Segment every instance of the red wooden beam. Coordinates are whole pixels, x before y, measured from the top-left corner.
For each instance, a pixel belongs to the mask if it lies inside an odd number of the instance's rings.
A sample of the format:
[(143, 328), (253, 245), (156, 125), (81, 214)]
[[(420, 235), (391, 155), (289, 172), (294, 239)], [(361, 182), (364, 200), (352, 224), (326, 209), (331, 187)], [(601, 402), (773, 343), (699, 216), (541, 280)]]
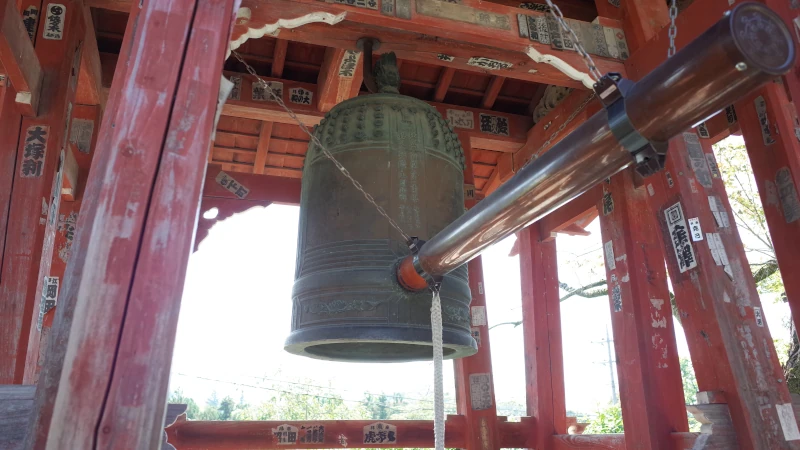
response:
[(20, 14), (16, 7), (17, 2), (13, 0), (3, 0), (4, 5), (0, 6), (0, 62), (4, 67), (9, 80), (17, 91), (16, 101), (23, 115), (29, 117), (35, 117), (37, 114), (43, 79), (43, 73), (42, 66), (33, 45), (24, 25)]
[(487, 449), (500, 448), (500, 438), (497, 419), (497, 407), (495, 395), (486, 307), (486, 300), (481, 257), (477, 257), (468, 263), (470, 288), (472, 299), (470, 305), (471, 331), (478, 344), (478, 352), (472, 356), (455, 360), (454, 365), (457, 395), (457, 411), (466, 417), (466, 444), (461, 448), (472, 449)]
[[(78, 218), (88, 175), (99, 129), (100, 115), (100, 106), (76, 105), (73, 110), (71, 127), (68, 142), (77, 167), (77, 180), (73, 199), (68, 201), (64, 198), (62, 190), (62, 200), (58, 211), (57, 228), (53, 245), (53, 252), (49, 275), (58, 279), (59, 286), (63, 286), (64, 276), (74, 237)], [(44, 313), (42, 320), (42, 329), (40, 335), (41, 342), (38, 348), (29, 345), (25, 366), (25, 371), (23, 379), (25, 383), (36, 384), (39, 378), (39, 374), (44, 363), (45, 350), (49, 339), (58, 306), (57, 302), (55, 307)], [(37, 330), (32, 327), (31, 331), (32, 335)]]
[[(389, 445), (396, 448), (424, 448), (433, 446), (433, 422), (418, 420), (352, 420), (334, 421), (330, 420), (306, 421), (188, 421), (181, 414), (174, 424), (167, 427), (168, 442), (179, 450), (200, 449), (251, 449), (255, 450), (285, 448), (332, 448), (346, 446), (369, 448), (380, 448)], [(445, 440), (447, 447), (468, 448), (467, 432), (468, 424), (466, 418), (460, 415), (451, 415), (447, 417)], [(521, 423), (500, 422), (496, 424), (515, 439), (504, 442), (504, 447), (521, 447), (524, 443), (519, 432)], [(365, 427), (368, 433), (375, 426), (375, 434), (379, 423), (385, 431), (383, 435), (388, 440), (388, 431), (394, 432), (395, 443), (365, 442)], [(297, 434), (290, 437), (287, 427)]]
[[(596, 216), (597, 212), (597, 199), (602, 196), (602, 188), (597, 186), (554, 211), (538, 221), (543, 241), (549, 241), (556, 238), (556, 233), (560, 232), (566, 227), (581, 219), (586, 218), (588, 214)], [(583, 227), (589, 223), (582, 223)]]
[(659, 245), (652, 237), (658, 230), (647, 202), (648, 192), (643, 188), (635, 189), (632, 170), (626, 170), (612, 177), (610, 184), (603, 184), (603, 194), (597, 198), (604, 251), (619, 389), (626, 439), (641, 449), (668, 449), (670, 433), (674, 431), (689, 432), (684, 401), (680, 367), (672, 318), (672, 312), (664, 265), (664, 256)]
[[(103, 122), (98, 140), (98, 155), (88, 183), (84, 206), (62, 294), (62, 303), (75, 305), (71, 317), (59, 310), (60, 327), (69, 327), (69, 340), (63, 356), (49, 352), (48, 371), (63, 360), (63, 370), (56, 391), (52, 420), (46, 420), (47, 413), (40, 407), (34, 418), (34, 436), (47, 436), (51, 445), (61, 448), (153, 448), (160, 440), (178, 308), (197, 215), (219, 84), (219, 76), (233, 15), (233, 1), (152, 0), (144, 3), (139, 18), (127, 29), (120, 66), (109, 97), (110, 116)], [(90, 324), (104, 324), (100, 329)]]
[[(763, 320), (760, 301), (738, 231), (730, 218), (731, 208), (721, 179), (714, 177), (708, 164), (712, 159), (711, 140), (698, 140), (696, 133), (687, 133), (670, 141), (666, 171), (648, 180), (649, 199), (660, 223), (669, 274), (683, 321), (699, 386), (702, 391), (724, 391), (728, 397), (730, 412), (741, 448), (784, 449), (794, 448), (800, 438), (788, 391), (769, 331)], [(686, 32), (678, 34), (676, 45), (679, 49), (706, 29), (731, 6), (727, 2), (715, 0), (691, 4), (678, 18), (678, 28)], [(645, 44), (642, 39), (632, 43), (640, 48), (626, 64), (633, 79), (638, 79), (664, 60), (668, 44), (667, 30), (653, 25), (654, 38)], [(701, 230), (695, 241), (688, 232), (689, 220), (696, 221)], [(664, 21), (664, 13), (652, 19)], [(645, 18), (646, 9), (635, 14)], [(639, 7), (639, 3), (630, 3), (631, 8)]]
[[(454, 360), (457, 406), (458, 413), (464, 415), (466, 419), (466, 449), (491, 449), (500, 447), (497, 423), (497, 410), (492, 369), (486, 299), (481, 257), (477, 257), (468, 263), (469, 283), (471, 298), (470, 307), (471, 331), (478, 344), (478, 352), (472, 356)], [(466, 167), (463, 175), (465, 184), (474, 184), (474, 176), (472, 162), (472, 150), (470, 145), (464, 144)], [(476, 202), (473, 198), (465, 201), (466, 208), (472, 208)]]
[(491, 79), (487, 87), (481, 102), (481, 107), (487, 109), (491, 109), (493, 106), (502, 88), (505, 78), (501, 76), (495, 76), (491, 78)]
[(92, 19), (91, 10), (87, 5), (81, 8), (86, 28), (85, 35), (81, 51), (80, 74), (78, 78), (78, 84), (76, 96), (76, 100), (77, 104), (90, 105), (100, 105), (104, 109), (106, 98), (106, 93), (102, 85), (102, 69), (97, 42), (96, 33)]
[[(381, 52), (395, 51), (399, 58), (441, 66), (440, 54), (455, 57), (447, 66), (480, 73), (490, 73), (529, 81), (582, 88), (582, 84), (570, 78), (549, 64), (535, 63), (523, 52), (531, 46), (544, 54), (553, 54), (579, 70), (583, 70), (584, 66), (579, 54), (569, 51), (561, 51), (520, 36), (517, 26), (517, 14), (521, 12), (518, 8), (486, 2), (469, 5), (442, 6), (433, 0), (417, 1), (416, 8), (408, 6), (409, 19), (382, 14), (379, 10), (308, 0), (291, 1), (281, 0), (259, 0), (257, 8), (245, 1), (242, 6), (251, 8), (252, 16), (235, 27), (233, 39), (244, 36), (250, 28), (257, 29), (276, 22), (280, 19), (295, 18), (316, 12), (335, 14), (347, 13), (344, 20), (334, 26), (320, 23), (314, 23), (278, 33), (280, 38), (344, 49), (355, 49), (357, 40), (365, 35), (364, 30), (369, 29), (370, 35), (381, 39)], [(474, 57), (487, 57), (512, 64), (504, 70), (490, 70), (467, 62)], [(595, 57), (600, 72), (624, 72), (622, 62), (614, 59)], [(531, 15), (544, 14), (528, 11)]]
[(16, 169), (17, 149), (21, 119), (21, 115), (15, 104), (16, 93), (12, 86), (0, 86), (0, 272), (1, 274), (5, 254), (4, 249), (7, 236), (8, 215), (12, 196), (12, 186)]
[(772, 83), (753, 95), (736, 104), (736, 108), (759, 193), (781, 273), (785, 290), (796, 326), (800, 323), (800, 276), (800, 261), (797, 256), (800, 249), (800, 201), (797, 188), (800, 178), (800, 145), (795, 134), (798, 125), (796, 108), (788, 100), (784, 86), (779, 83)]
[[(456, 128), (460, 135), (467, 135), (474, 148), (504, 152), (513, 152), (519, 149), (525, 141), (526, 135), (532, 124), (530, 117), (466, 107), (429, 102), (433, 106), (447, 119), (449, 110), (461, 111), (471, 117), (471, 121), (461, 122)], [(230, 99), (224, 104), (222, 115), (254, 119), (265, 121), (292, 124), (296, 123), (276, 102), (252, 100), (253, 79), (249, 76), (229, 72), (225, 72), (225, 76), (242, 76), (240, 100)], [(283, 83), (283, 99), (294, 111), (302, 122), (310, 127), (317, 124), (324, 117), (324, 113), (317, 110), (317, 101), (324, 101), (317, 94), (317, 86), (307, 83), (262, 77), (266, 81)], [(495, 128), (481, 130), (480, 121), (481, 114), (498, 117), (500, 121), (508, 125), (507, 130)], [(290, 91), (295, 88), (303, 89), (312, 93), (310, 105), (292, 102)]]
[(263, 174), (266, 165), (270, 142), (274, 123), (272, 122), (262, 122), (259, 134), (255, 159), (253, 169), (253, 173), (258, 174)]
[[(25, 361), (29, 346), (38, 352), (38, 308), (40, 304), (43, 277), (49, 274), (53, 240), (55, 236), (61, 181), (57, 174), (69, 107), (74, 102), (73, 67), (64, 61), (72, 61), (83, 32), (80, 14), (67, 14), (60, 28), (62, 40), (37, 38), (36, 52), (44, 70), (51, 77), (46, 94), (48, 101), (44, 103), (39, 117), (22, 119), (8, 222), (4, 259), (0, 283), (0, 383), (22, 383)], [(48, 8), (55, 8), (63, 14), (63, 7), (49, 3)], [(65, 9), (74, 8), (74, 3), (64, 2)], [(40, 27), (40, 34), (48, 27)], [(26, 33), (24, 38), (30, 42)], [(31, 327), (37, 330), (31, 333)]]
[(567, 433), (563, 358), (556, 248), (556, 241), (542, 242), (538, 225), (534, 224), (522, 230), (518, 234), (520, 260), (523, 330), (526, 376), (526, 396), (527, 412), (536, 419), (535, 425), (530, 431), (531, 437), (528, 448), (550, 448), (553, 435)]
[[(731, 208), (721, 179), (713, 178), (707, 165), (712, 148), (709, 141), (698, 141), (695, 133), (688, 133), (671, 141), (665, 172), (647, 179), (650, 202), (658, 217), (670, 278), (686, 334), (700, 391), (725, 391), (740, 445), (745, 448), (764, 449), (793, 449), (791, 428), (795, 415), (784, 406), (792, 403), (782, 375), (767, 377), (767, 373), (782, 374), (769, 330), (761, 317), (762, 307), (747, 261), (741, 239), (731, 217)], [(688, 231), (689, 219), (698, 221), (703, 240), (694, 242)]]
[(556, 137), (551, 140), (547, 147), (542, 148), (545, 142), (553, 136), (554, 132), (559, 129), (587, 98), (591, 93), (579, 90), (571, 93), (554, 109), (546, 116), (533, 126), (528, 132), (525, 145), (514, 154), (514, 168), (521, 168), (538, 152), (543, 153), (566, 136), (595, 113), (601, 109), (601, 104), (596, 99), (592, 99)]
[[(29, 429), (22, 448), (45, 448), (50, 430), (56, 397), (62, 385), (61, 381), (76, 305), (78, 285), (75, 281), (81, 277), (86, 260), (80, 251), (74, 251), (89, 244), (84, 237), (84, 245), (80, 241), (80, 233), (75, 233), (70, 252), (72, 264), (68, 265), (65, 271), (64, 283), (60, 286), (59, 301), (54, 322), (59, 325), (53, 328), (47, 340), (47, 359), (42, 367), (32, 411)], [(126, 26), (125, 35), (117, 63), (121, 66), (119, 73), (124, 74), (132, 53), (131, 42), (140, 26), (138, 19), (142, 10), (138, 8), (132, 10)], [(105, 129), (105, 136), (99, 122), (95, 122), (94, 126), (100, 129), (94, 143), (98, 156), (95, 162), (97, 172), (107, 168), (111, 152), (109, 148), (111, 127), (107, 125)], [(116, 112), (120, 101), (122, 88), (126, 79), (123, 75), (115, 78), (108, 96), (107, 107), (109, 118)], [(82, 194), (87, 204), (86, 210), (96, 209), (102, 183), (87, 183)], [(96, 218), (85, 211), (76, 227), (76, 232), (81, 226), (91, 228)]]
[(489, 179), (483, 189), (484, 194), (487, 195), (491, 193), (514, 175), (515, 171), (513, 158), (513, 154), (509, 153), (503, 153), (498, 157), (497, 164)]
[(276, 39), (275, 44), (273, 55), (273, 61), (271, 67), (271, 76), (275, 78), (282, 78), (287, 55), (288, 41), (284, 39)]
[(248, 192), (246, 196), (242, 198), (221, 184), (216, 178), (221, 178), (220, 174), (224, 173), (219, 165), (209, 165), (206, 174), (203, 192), (203, 198), (221, 198), (236, 199), (245, 202), (249, 201), (275, 203), (289, 205), (300, 205), (300, 191), (301, 183), (299, 179), (242, 173), (232, 174), (237, 184), (243, 186)]
[(363, 80), (363, 67), (360, 52), (348, 51), (330, 47), (326, 49), (324, 60), (318, 76), (317, 89), (319, 96), (318, 105), (319, 111), (326, 112), (339, 103), (357, 95)]
[(451, 67), (442, 67), (439, 77), (437, 81), (434, 93), (433, 100), (437, 102), (441, 102), (444, 101), (446, 95), (451, 82), (455, 73), (455, 69)]

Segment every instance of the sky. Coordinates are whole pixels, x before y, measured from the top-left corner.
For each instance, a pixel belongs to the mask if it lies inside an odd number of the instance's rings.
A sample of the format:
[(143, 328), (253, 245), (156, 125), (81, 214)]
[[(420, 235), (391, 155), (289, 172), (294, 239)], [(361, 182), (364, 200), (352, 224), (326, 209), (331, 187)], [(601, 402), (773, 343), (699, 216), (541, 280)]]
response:
[[(242, 394), (251, 404), (267, 400), (275, 393), (252, 385), (297, 387), (298, 383), (329, 387), (344, 399), (355, 402), (363, 400), (365, 393), (404, 393), (406, 398), (432, 399), (433, 366), (431, 362), (383, 364), (365, 364), (322, 361), (289, 354), (283, 350), (283, 342), (290, 332), (291, 304), (299, 207), (272, 205), (253, 208), (215, 225), (190, 259), (182, 303), (172, 368), (171, 389), (179, 388), (202, 405), (214, 390), (221, 399), (227, 394), (238, 400)], [(610, 332), (609, 298), (603, 296), (590, 299), (573, 297), (561, 303), (561, 311), (567, 410), (589, 414), (608, 404), (611, 398), (611, 387), (606, 332)], [(515, 239), (513, 235), (483, 253), (483, 262), (489, 326), (521, 320), (519, 258), (508, 256)], [(524, 406), (525, 388), (522, 326), (500, 325), (490, 331), (494, 384), (497, 403), (512, 401)], [(588, 228), (590, 236), (560, 236), (557, 240), (560, 281), (577, 287), (604, 278), (599, 222), (595, 220)], [(774, 296), (762, 296), (765, 316), (774, 338), (788, 339), (788, 332), (783, 325), (789, 315), (788, 306), (775, 301)], [(445, 391), (454, 396), (453, 363), (445, 362)], [(684, 332), (676, 322), (676, 333), (679, 355), (689, 357)], [(525, 411), (501, 409), (500, 415), (518, 416)]]

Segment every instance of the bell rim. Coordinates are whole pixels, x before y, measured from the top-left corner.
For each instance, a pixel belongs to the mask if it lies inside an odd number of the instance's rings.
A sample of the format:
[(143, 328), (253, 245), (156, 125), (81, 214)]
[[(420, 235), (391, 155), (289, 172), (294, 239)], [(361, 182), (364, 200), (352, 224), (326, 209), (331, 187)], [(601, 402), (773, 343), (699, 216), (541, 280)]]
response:
[[(308, 349), (330, 344), (341, 344), (394, 343), (404, 345), (417, 345), (421, 347), (432, 347), (431, 337), (432, 333), (430, 328), (422, 327), (394, 327), (390, 325), (376, 326), (377, 325), (361, 326), (349, 324), (345, 326), (339, 326), (313, 327), (292, 331), (285, 341), (284, 350), (293, 354), (320, 360), (345, 362), (366, 363), (396, 363), (420, 361), (430, 361), (431, 357), (422, 357), (387, 359), (375, 359), (339, 358), (311, 351)], [(446, 354), (443, 359), (456, 359), (474, 355), (479, 350), (475, 338), (461, 330), (454, 330), (443, 328), (443, 346)], [(393, 355), (391, 351), (387, 351), (387, 355)]]

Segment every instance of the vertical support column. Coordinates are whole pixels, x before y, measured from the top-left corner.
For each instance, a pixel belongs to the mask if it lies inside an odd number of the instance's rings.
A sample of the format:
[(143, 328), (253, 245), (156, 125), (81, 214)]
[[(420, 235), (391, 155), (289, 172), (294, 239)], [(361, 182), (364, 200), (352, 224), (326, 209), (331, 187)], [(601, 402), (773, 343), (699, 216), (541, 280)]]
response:
[(796, 134), (800, 128), (794, 106), (788, 99), (783, 84), (772, 83), (750, 97), (738, 103), (735, 107), (746, 145), (774, 248), (795, 325), (800, 325), (800, 277), (796, 276), (800, 271), (800, 238), (800, 199), (797, 187), (800, 180), (800, 146)]
[(31, 343), (35, 337), (41, 340), (39, 346), (29, 346), (23, 380), (23, 384), (37, 384), (40, 371), (44, 362), (45, 351), (58, 305), (57, 301), (60, 287), (63, 283), (64, 277), (83, 197), (82, 191), (86, 185), (100, 122), (100, 105), (76, 105), (73, 110), (68, 142), (65, 152), (68, 160), (74, 161), (74, 165), (65, 165), (64, 186), (69, 183), (73, 192), (71, 200), (62, 192), (56, 225), (57, 229), (52, 247), (52, 254), (48, 284), (50, 291), (46, 296), (44, 291), (42, 296), (52, 301), (52, 305), (42, 310), (41, 331), (31, 326)]
[(745, 255), (741, 239), (730, 216), (730, 207), (722, 181), (710, 168), (708, 162), (714, 160), (709, 148), (704, 149), (695, 133), (687, 133), (670, 141), (666, 171), (647, 180), (651, 203), (660, 225), (669, 273), (685, 328), (700, 389), (704, 391), (725, 391), (740, 447), (760, 450), (795, 448), (800, 437), (790, 398), (769, 330), (763, 318), (760, 300)]
[[(470, 357), (454, 360), (454, 370), (456, 379), (457, 401), (457, 412), (467, 418), (467, 441), (469, 450), (488, 450), (500, 448), (500, 438), (497, 428), (497, 414), (494, 390), (485, 291), (481, 257), (477, 257), (468, 263), (469, 283), (471, 293), (470, 316), (472, 333), (478, 343), (478, 352)], [(465, 156), (465, 167), (464, 178), (466, 184), (473, 184), (474, 180), (471, 145), (467, 136), (459, 136)], [(476, 200), (466, 200), (467, 209), (474, 206)]]
[(567, 434), (564, 373), (556, 245), (556, 239), (543, 243), (538, 223), (527, 227), (518, 233), (521, 277), (522, 311), (526, 375), (526, 394), (527, 414), (535, 418), (535, 425), (532, 432), (536, 440), (530, 443), (530, 448), (541, 449), (551, 448), (553, 434)]
[(51, 17), (49, 25), (39, 28), (35, 46), (44, 74), (38, 117), (22, 119), (8, 220), (4, 261), (0, 278), (0, 383), (21, 383), (23, 379), (25, 360), (29, 347), (38, 352), (39, 336), (39, 308), (44, 277), (49, 274), (53, 240), (55, 233), (60, 188), (58, 176), (60, 154), (65, 145), (65, 132), (72, 110), (79, 67), (81, 40), (84, 34), (82, 16), (76, 2), (64, 1), (57, 3), (45, 3), (41, 15)]
[[(232, 27), (234, 0), (149, 0), (132, 12), (112, 89), (98, 139), (98, 154), (89, 179), (60, 301), (72, 307), (59, 308), (56, 327), (69, 329), (68, 339), (59, 331), (51, 346), (34, 408), (33, 429), (28, 438), (28, 447), (45, 448), (156, 448), (161, 440), (170, 365), (187, 260), (191, 251), (216, 106), (223, 59)], [(57, 371), (61, 360), (64, 367), (53, 391), (51, 370)], [(49, 391), (56, 404), (49, 406), (43, 397)]]
[(688, 425), (672, 318), (672, 310), (667, 286), (663, 252), (653, 236), (657, 235), (656, 224), (648, 207), (646, 189), (635, 187), (631, 170), (626, 170), (614, 176), (608, 184), (604, 184), (603, 197), (599, 203), (601, 229), (604, 251), (621, 402), (626, 442), (636, 442), (636, 449), (671, 449), (670, 433), (688, 431)]
[(7, 234), (8, 216), (12, 193), (12, 187), (14, 176), (16, 170), (17, 148), (21, 119), (21, 115), (16, 106), (15, 99), (16, 93), (12, 86), (7, 85), (0, 87), (0, 274), (2, 270), (4, 257), (4, 250)]
[(486, 450), (501, 448), (497, 427), (497, 415), (492, 373), (489, 335), (487, 323), (485, 292), (481, 257), (477, 257), (468, 263), (470, 288), (472, 296), (470, 318), (471, 316), (472, 333), (478, 343), (478, 353), (469, 357), (454, 360), (458, 401), (457, 406), (458, 413), (467, 417), (467, 449)]

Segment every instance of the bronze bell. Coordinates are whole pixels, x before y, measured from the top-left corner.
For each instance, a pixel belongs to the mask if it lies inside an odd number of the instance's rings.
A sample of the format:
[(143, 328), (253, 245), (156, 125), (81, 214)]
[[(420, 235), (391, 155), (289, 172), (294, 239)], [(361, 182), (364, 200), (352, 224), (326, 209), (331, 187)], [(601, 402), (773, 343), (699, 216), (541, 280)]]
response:
[[(409, 292), (399, 286), (395, 274), (398, 262), (410, 252), (403, 239), (322, 152), (311, 142), (307, 152), (303, 174), (295, 282), (293, 288), (292, 331), (285, 343), (286, 351), (319, 359), (365, 362), (394, 362), (432, 359), (429, 292)], [(381, 55), (374, 70), (379, 93), (357, 97), (336, 105), (315, 128), (315, 135), (403, 229), (409, 235), (426, 240), (464, 213), (463, 181), (464, 155), (457, 136), (435, 108), (420, 100), (399, 94), (400, 80), (394, 53)], [(470, 332), (469, 304), (471, 299), (466, 265), (445, 276), (441, 286), (444, 351), (445, 358), (459, 358), (474, 354), (478, 348)]]

